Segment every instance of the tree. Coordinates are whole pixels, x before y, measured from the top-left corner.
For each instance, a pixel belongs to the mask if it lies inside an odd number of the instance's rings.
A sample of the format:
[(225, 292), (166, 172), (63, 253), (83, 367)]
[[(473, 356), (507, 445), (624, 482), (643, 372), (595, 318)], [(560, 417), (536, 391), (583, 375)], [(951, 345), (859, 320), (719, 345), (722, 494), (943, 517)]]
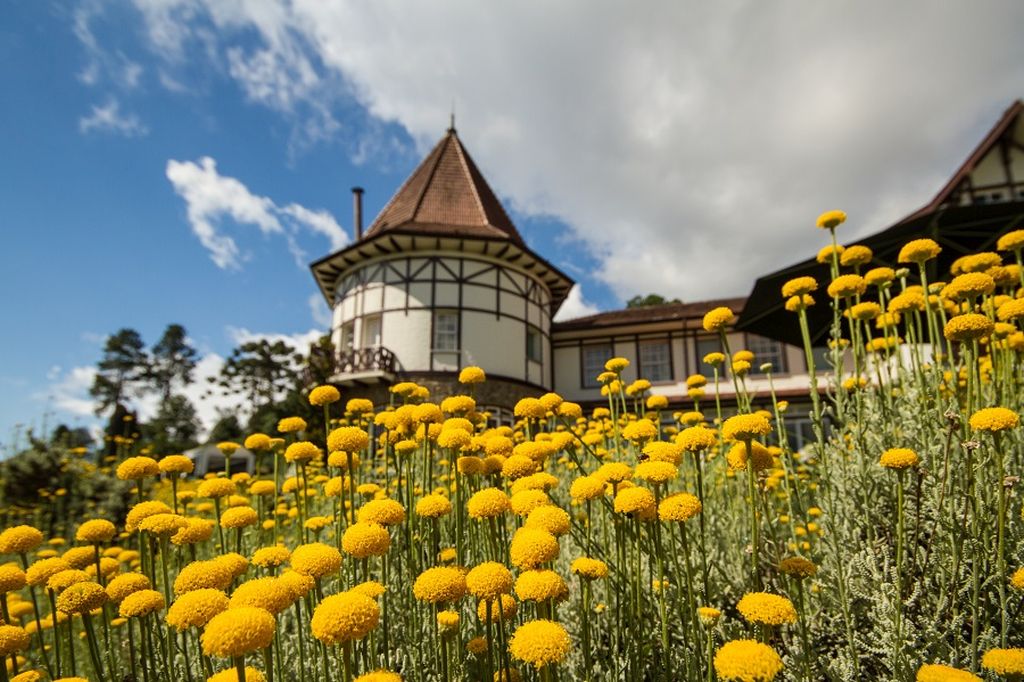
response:
[(144, 435), (151, 444), (158, 455), (163, 455), (183, 452), (197, 445), (197, 437), (201, 427), (196, 410), (188, 398), (182, 395), (173, 395), (161, 402), (157, 414), (142, 429)]
[(298, 369), (304, 357), (284, 341), (259, 340), (247, 342), (234, 349), (230, 357), (224, 363), (217, 383), (225, 392), (245, 394), (253, 410), (274, 401), (297, 384), (300, 376)]
[(68, 449), (82, 447), (88, 448), (94, 446), (94, 440), (88, 429), (84, 427), (78, 427), (72, 428), (62, 423), (53, 430), (50, 441), (51, 445)]
[(90, 390), (90, 395), (97, 400), (96, 414), (99, 415), (108, 410), (124, 403), (129, 394), (138, 387), (148, 374), (149, 360), (142, 340), (138, 332), (129, 328), (124, 328), (107, 337), (102, 358), (98, 364), (98, 370)]
[(211, 430), (207, 440), (211, 443), (216, 443), (224, 441), (235, 441), (239, 440), (243, 437), (244, 433), (236, 415), (232, 414), (227, 414), (221, 416)]
[(188, 343), (186, 329), (177, 323), (168, 325), (159, 341), (152, 347), (148, 377), (152, 386), (161, 395), (161, 403), (167, 403), (171, 396), (173, 386), (175, 381), (185, 384), (191, 383), (193, 371), (196, 365), (197, 351)]
[(681, 300), (677, 298), (669, 300), (661, 295), (652, 293), (645, 296), (637, 295), (627, 301), (626, 308), (634, 308), (668, 304), (682, 304)]

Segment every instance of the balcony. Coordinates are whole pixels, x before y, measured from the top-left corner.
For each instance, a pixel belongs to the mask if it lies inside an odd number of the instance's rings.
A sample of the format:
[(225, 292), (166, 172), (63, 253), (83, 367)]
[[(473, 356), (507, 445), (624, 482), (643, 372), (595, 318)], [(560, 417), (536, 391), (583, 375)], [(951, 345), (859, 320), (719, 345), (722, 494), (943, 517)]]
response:
[(337, 357), (336, 373), (332, 378), (332, 383), (344, 386), (352, 386), (370, 384), (382, 382), (390, 383), (394, 380), (397, 366), (397, 360), (395, 354), (387, 348), (378, 346), (367, 348), (342, 350)]

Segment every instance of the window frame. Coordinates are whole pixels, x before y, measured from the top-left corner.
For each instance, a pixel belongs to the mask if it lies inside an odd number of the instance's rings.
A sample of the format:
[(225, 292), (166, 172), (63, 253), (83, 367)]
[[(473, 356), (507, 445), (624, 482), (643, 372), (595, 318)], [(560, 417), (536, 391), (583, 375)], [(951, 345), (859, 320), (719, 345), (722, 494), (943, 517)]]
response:
[[(614, 357), (614, 344), (610, 342), (603, 343), (581, 343), (580, 348), (580, 380), (581, 388), (586, 389), (591, 389), (600, 388), (601, 384), (597, 380), (597, 374), (604, 370), (604, 364), (609, 359)], [(604, 353), (604, 357), (600, 362), (598, 372), (588, 373), (586, 359), (588, 350), (594, 350), (596, 349), (602, 349)]]
[[(653, 384), (665, 384), (672, 383), (675, 379), (675, 374), (674, 361), (672, 352), (671, 337), (667, 338), (643, 339), (637, 341), (637, 350), (638, 376), (643, 378), (649, 381)], [(655, 378), (651, 376), (646, 363), (643, 357), (643, 347), (659, 346), (664, 348), (665, 354), (665, 360), (664, 364), (667, 370), (667, 376), (663, 378)]]
[[(431, 349), (432, 353), (440, 352), (451, 353), (460, 353), (461, 319), (461, 313), (456, 309), (434, 309), (432, 317), (431, 342)], [(454, 319), (454, 329), (442, 330), (440, 322), (443, 318)], [(439, 343), (440, 336), (439, 333), (443, 333), (445, 338), (451, 337), (452, 347), (446, 347)]]

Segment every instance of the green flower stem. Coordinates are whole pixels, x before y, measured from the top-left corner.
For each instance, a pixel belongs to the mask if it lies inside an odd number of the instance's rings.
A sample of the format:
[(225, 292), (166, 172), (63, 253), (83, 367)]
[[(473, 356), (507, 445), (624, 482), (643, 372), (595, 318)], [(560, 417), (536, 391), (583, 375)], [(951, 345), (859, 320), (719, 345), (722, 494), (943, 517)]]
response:
[(86, 612), (81, 615), (82, 620), (85, 627), (90, 655), (94, 672), (99, 682), (103, 682), (106, 678), (105, 676), (96, 635), (90, 614)]

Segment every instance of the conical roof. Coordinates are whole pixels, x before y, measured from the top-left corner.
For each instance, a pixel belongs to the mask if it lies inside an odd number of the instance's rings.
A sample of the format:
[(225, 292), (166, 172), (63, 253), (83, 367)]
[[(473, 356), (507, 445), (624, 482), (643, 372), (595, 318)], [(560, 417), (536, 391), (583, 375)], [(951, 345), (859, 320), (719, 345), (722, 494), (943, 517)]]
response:
[(365, 240), (393, 230), (397, 230), (443, 236), (472, 236), (507, 239), (525, 247), (523, 240), (499, 201), (459, 139), (454, 128), (450, 128), (444, 136), (391, 199), (364, 234)]

